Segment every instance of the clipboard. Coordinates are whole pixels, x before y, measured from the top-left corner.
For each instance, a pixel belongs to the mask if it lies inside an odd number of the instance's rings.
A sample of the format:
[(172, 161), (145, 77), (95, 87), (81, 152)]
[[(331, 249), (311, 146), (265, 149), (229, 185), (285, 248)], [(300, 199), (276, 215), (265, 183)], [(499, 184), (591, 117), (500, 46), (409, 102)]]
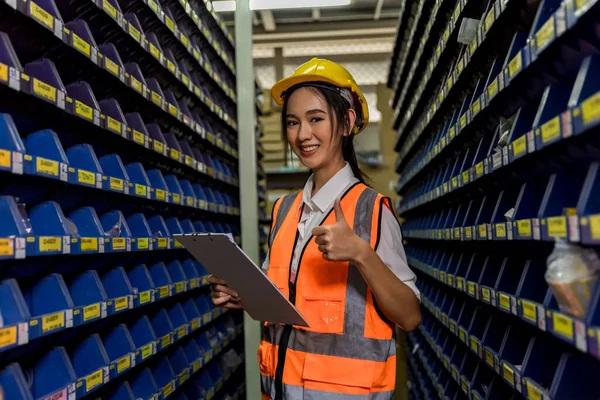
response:
[(297, 309), (270, 280), (261, 268), (252, 261), (235, 242), (230, 234), (220, 233), (194, 233), (192, 234), (177, 234), (173, 237), (185, 248), (212, 274), (221, 278), (241, 296), (244, 309), (254, 320), (309, 327), (307, 322)]

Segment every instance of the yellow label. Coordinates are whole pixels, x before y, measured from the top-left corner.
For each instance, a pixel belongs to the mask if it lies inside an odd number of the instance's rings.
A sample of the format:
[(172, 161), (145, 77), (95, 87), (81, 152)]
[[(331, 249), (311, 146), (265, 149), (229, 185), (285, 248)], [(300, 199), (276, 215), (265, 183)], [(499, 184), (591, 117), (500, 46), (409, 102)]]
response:
[(36, 157), (36, 173), (42, 173), (53, 176), (59, 176), (59, 162), (51, 160), (46, 159), (41, 157)]
[(107, 128), (113, 132), (121, 134), (122, 126), (121, 122), (118, 121), (109, 116), (107, 116)]
[(113, 250), (125, 250), (126, 248), (126, 239), (124, 238), (113, 238), (112, 241), (112, 246)]
[(449, 135), (450, 139), (453, 139), (455, 136), (455, 126), (452, 126), (449, 130)]
[(164, 151), (164, 144), (161, 142), (155, 139), (154, 141), (153, 139), (153, 149), (158, 152), (161, 153), (165, 152)]
[(140, 304), (144, 304), (150, 302), (151, 300), (151, 291), (146, 291), (139, 294), (139, 300)]
[(144, 185), (139, 184), (135, 184), (135, 191), (136, 195), (141, 196), (146, 196), (147, 194), (147, 187)]
[(471, 348), (474, 352), (478, 352), (478, 348), (479, 349), (477, 340), (473, 338), (471, 338)]
[(4, 64), (0, 63), (0, 80), (7, 82), (8, 80), (8, 66)]
[(98, 238), (81, 238), (81, 250), (84, 251), (97, 251), (98, 249)]
[(166, 248), (168, 244), (168, 242), (167, 238), (159, 238), (158, 241), (158, 248)]
[(467, 393), (469, 388), (468, 381), (467, 383), (466, 379), (462, 378), (461, 381), (461, 387), (463, 391), (463, 392)]
[(161, 338), (161, 344), (163, 348), (167, 346), (171, 343), (171, 336), (169, 333)]
[(159, 294), (160, 298), (163, 298), (169, 296), (169, 286), (164, 286), (159, 288)]
[(188, 371), (186, 370), (179, 374), (179, 380), (180, 384), (183, 384), (188, 378)]
[(95, 173), (80, 169), (78, 169), (78, 182), (91, 185), (95, 185), (96, 183), (96, 175)]
[(108, 0), (103, 0), (103, 8), (113, 19), (117, 19), (117, 11), (115, 7), (110, 4)]
[(557, 313), (553, 313), (552, 317), (553, 323), (553, 327), (555, 332), (573, 341), (574, 334), (573, 329), (573, 322), (571, 318), (561, 314)]
[(14, 254), (13, 238), (9, 239), (0, 239), (0, 255), (5, 256), (9, 256)]
[(160, 60), (161, 53), (159, 49), (151, 43), (149, 43), (149, 46), (150, 52), (156, 59)]
[(527, 392), (527, 396), (528, 400), (543, 400), (543, 396), (540, 390), (536, 387), (529, 381), (527, 381), (526, 384)]
[(464, 278), (457, 277), (457, 288), (462, 291), (464, 290)]
[(138, 248), (139, 249), (148, 249), (149, 247), (149, 239), (147, 238), (137, 238)]
[(73, 32), (72, 34), (73, 42), (73, 46), (89, 57), (91, 56), (91, 48), (90, 44), (78, 36)]
[(178, 338), (182, 338), (186, 333), (186, 328), (187, 327), (183, 326), (179, 328), (178, 329), (177, 336)]
[(153, 91), (152, 90), (151, 95), (152, 102), (156, 104), (157, 105), (162, 107), (162, 97), (157, 93)]
[(491, 299), (491, 293), (489, 289), (484, 287), (482, 287), (481, 290), (483, 300), (489, 303)]
[(489, 365), (493, 367), (494, 365), (494, 357), (492, 353), (488, 350), (486, 348), (485, 353), (485, 357), (486, 361)]
[(517, 231), (519, 236), (531, 236), (532, 232), (531, 224), (531, 220), (527, 219), (525, 220), (521, 220), (517, 221)]
[(191, 329), (194, 330), (198, 329), (200, 325), (199, 319), (194, 319), (191, 323)]
[(476, 50), (478, 46), (477, 40), (476, 36), (475, 38), (471, 43), (469, 46), (469, 50), (470, 56), (472, 56)]
[(86, 391), (88, 392), (103, 383), (103, 370), (101, 369), (89, 375), (85, 378), (86, 386)]
[(143, 86), (141, 82), (131, 75), (130, 78), (130, 83), (133, 88), (140, 93), (143, 93)]
[(189, 44), (189, 41), (187, 37), (182, 33), (180, 33), (180, 39), (182, 43), (186, 48)]
[(105, 63), (105, 68), (112, 73), (117, 76), (119, 76), (120, 69), (119, 65), (114, 62), (107, 57), (106, 56), (104, 57)]
[(462, 179), (463, 183), (467, 183), (469, 180), (469, 171), (464, 171), (462, 174)]
[(33, 77), (33, 89), (34, 93), (52, 102), (56, 102), (57, 93), (56, 95), (57, 89), (52, 86), (41, 81)]
[(172, 388), (172, 384), (170, 381), (163, 389), (163, 398), (165, 398), (171, 394), (173, 389)]
[(117, 361), (117, 373), (119, 374), (124, 371), (130, 368), (131, 366), (131, 359), (130, 355), (128, 355), (123, 357)]
[(504, 223), (495, 224), (496, 236), (500, 238), (505, 238), (506, 236), (506, 226)]
[(535, 36), (536, 42), (536, 46), (538, 50), (542, 49), (545, 46), (554, 38), (555, 34), (554, 16), (552, 14), (550, 17), (538, 31), (536, 32)]
[(592, 123), (600, 118), (600, 91), (595, 94), (591, 96), (581, 103), (581, 106), (583, 123), (586, 124)]
[(177, 282), (176, 285), (176, 292), (179, 293), (183, 292), (185, 288), (185, 283), (183, 282)]
[(552, 237), (567, 237), (567, 221), (565, 216), (560, 216), (556, 217), (551, 217), (547, 218), (548, 235)]
[(183, 82), (185, 86), (189, 86), (189, 82), (190, 82), (188, 77), (186, 75), (182, 74), (181, 76), (182, 82)]
[(141, 35), (140, 31), (133, 26), (133, 24), (129, 23), (128, 25), (130, 34), (136, 41), (140, 42), (141, 40)]
[(452, 76), (450, 76), (446, 83), (446, 87), (448, 91), (450, 90), (453, 84), (453, 81)]
[(485, 224), (481, 224), (483, 225), (479, 225), (478, 230), (479, 230), (479, 234), (481, 238), (487, 238), (487, 229)]
[(466, 335), (465, 331), (461, 328), (459, 330), (459, 335), (460, 339), (464, 342), (466, 341)]
[(528, 301), (524, 300), (522, 300), (521, 305), (522, 311), (522, 315), (527, 319), (533, 322), (537, 322), (537, 309), (536, 305)]
[(177, 194), (178, 193), (173, 193), (172, 196), (173, 202), (177, 204), (180, 204), (181, 202), (181, 195)]
[(509, 76), (511, 78), (515, 76), (517, 74), (522, 70), (522, 55), (520, 51), (519, 51), (515, 57), (510, 61), (508, 66)]
[(173, 105), (169, 103), (168, 107), (169, 111), (173, 116), (177, 117), (178, 113), (177, 110), (179, 109)]
[(17, 343), (17, 327), (15, 326), (14, 326), (6, 328), (0, 329), (0, 348), (3, 348)]
[(163, 200), (163, 202), (166, 198), (166, 192), (163, 190), (157, 188), (156, 190), (155, 188), (156, 198), (159, 200)]
[(510, 298), (508, 295), (504, 294), (499, 294), (499, 299), (500, 307), (506, 310), (510, 311), (511, 307), (511, 303)]
[(194, 198), (190, 196), (186, 196), (186, 203), (188, 207), (193, 207), (194, 203)]
[(481, 105), (480, 98), (478, 98), (473, 104), (471, 109), (474, 116), (475, 115), (481, 110)]
[(485, 32), (488, 32), (495, 20), (495, 15), (493, 5), (492, 8), (488, 13), (486, 17), (484, 22), (484, 26)]
[(460, 117), (459, 124), (460, 128), (463, 129), (466, 125), (467, 121), (467, 117), (466, 113)]
[(454, 238), (456, 239), (460, 239), (461, 234), (460, 232), (460, 228), (456, 227), (455, 229), (454, 227)]
[(498, 79), (496, 78), (494, 78), (494, 79), (487, 88), (487, 91), (488, 99), (493, 97), (498, 93), (499, 87)]
[(515, 385), (515, 381), (514, 372), (508, 365), (504, 364), (503, 365), (503, 375), (504, 377), (510, 384), (514, 386)]
[(145, 134), (136, 130), (133, 130), (133, 138), (134, 142), (139, 143), (137, 144), (145, 145)]
[(30, 0), (30, 13), (32, 17), (50, 29), (54, 29), (54, 17), (36, 4)]
[(174, 31), (175, 27), (173, 20), (170, 19), (170, 17), (166, 16), (165, 17), (166, 24), (171, 31)]
[(153, 345), (151, 342), (150, 344), (143, 346), (141, 350), (141, 356), (142, 360), (143, 360), (149, 357), (153, 354)]
[(39, 237), (39, 252), (57, 252), (62, 250), (62, 237)]
[(600, 239), (600, 214), (598, 215), (593, 215), (589, 216), (589, 220), (591, 236), (594, 239)]
[(127, 309), (129, 304), (127, 296), (125, 296), (115, 299), (114, 304), (115, 311), (119, 311), (125, 309)]
[(560, 118), (561, 117), (557, 116), (542, 125), (541, 127), (542, 143), (546, 143), (560, 136), (561, 129), (560, 126)]
[(180, 153), (177, 149), (171, 148), (170, 150), (170, 154), (173, 159), (178, 160), (180, 159)]
[(0, 167), (10, 168), (11, 166), (11, 152), (7, 150), (0, 150)]
[(118, 178), (110, 177), (109, 178), (109, 185), (112, 190), (124, 191), (124, 181)]
[(175, 64), (169, 60), (167, 60), (167, 68), (174, 74), (175, 74), (177, 69), (176, 68)]
[(519, 156), (522, 154), (526, 153), (527, 149), (526, 135), (524, 135), (512, 142), (513, 156), (515, 157)]
[(472, 282), (467, 282), (467, 289), (469, 294), (473, 296), (475, 295), (475, 284)]
[(42, 317), (42, 332), (45, 333), (61, 328), (65, 327), (65, 316), (63, 311), (56, 313), (52, 314)]
[(201, 365), (199, 360), (195, 360), (197, 361), (194, 361), (193, 365), (192, 369), (193, 367), (193, 373), (197, 372), (200, 368), (200, 364)]
[(92, 319), (100, 317), (100, 303), (96, 303), (98, 304), (91, 305), (83, 308), (83, 319), (84, 321), (88, 321)]

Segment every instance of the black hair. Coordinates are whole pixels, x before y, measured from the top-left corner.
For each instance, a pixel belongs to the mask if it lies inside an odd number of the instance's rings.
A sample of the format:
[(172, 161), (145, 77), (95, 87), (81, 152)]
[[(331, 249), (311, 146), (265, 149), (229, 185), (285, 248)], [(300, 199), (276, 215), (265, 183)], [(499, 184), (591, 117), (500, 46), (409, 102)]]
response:
[[(369, 178), (360, 168), (354, 146), (354, 126), (350, 127), (347, 113), (350, 107), (347, 101), (337, 92), (333, 86), (330, 90), (325, 84), (312, 85), (309, 83), (294, 86), (286, 91), (285, 98), (282, 108), (281, 116), (282, 138), (285, 144), (289, 145), (287, 138), (287, 106), (288, 100), (293, 92), (301, 87), (306, 87), (321, 97), (326, 102), (331, 119), (332, 131), (337, 124), (337, 131), (332, 134), (341, 134), (344, 128), (352, 133), (347, 136), (342, 136), (341, 141), (343, 157), (345, 161), (349, 164), (355, 177), (362, 183), (368, 185)], [(361, 110), (357, 110), (358, 115)], [(358, 121), (359, 115), (356, 116)]]

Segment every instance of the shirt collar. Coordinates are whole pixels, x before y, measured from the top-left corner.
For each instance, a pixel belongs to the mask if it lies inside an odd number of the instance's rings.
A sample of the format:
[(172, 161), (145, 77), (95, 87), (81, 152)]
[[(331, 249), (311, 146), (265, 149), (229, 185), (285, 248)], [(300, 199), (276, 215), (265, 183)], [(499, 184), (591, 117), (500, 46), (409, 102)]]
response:
[(334, 202), (337, 197), (341, 196), (343, 192), (348, 186), (356, 181), (350, 165), (347, 162), (344, 167), (339, 171), (311, 198), (311, 195), (314, 184), (314, 175), (311, 175), (304, 186), (303, 195), (303, 203), (307, 205), (312, 211), (318, 210), (321, 212), (325, 212)]

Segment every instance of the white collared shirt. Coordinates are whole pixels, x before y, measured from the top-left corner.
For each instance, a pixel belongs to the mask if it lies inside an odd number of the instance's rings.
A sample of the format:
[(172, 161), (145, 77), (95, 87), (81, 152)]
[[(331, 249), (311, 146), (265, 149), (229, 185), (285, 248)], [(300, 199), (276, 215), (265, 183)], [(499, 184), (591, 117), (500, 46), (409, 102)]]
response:
[[(314, 175), (310, 176), (304, 187), (302, 204), (296, 212), (302, 212), (298, 226), (298, 240), (294, 251), (291, 268), (290, 279), (294, 280), (298, 267), (299, 257), (303, 248), (312, 235), (312, 231), (329, 212), (333, 207), (335, 200), (358, 181), (347, 162), (345, 166), (339, 171), (316, 193), (311, 198), (314, 182)], [(412, 289), (420, 301), (420, 293), (416, 285), (416, 276), (408, 266), (402, 240), (400, 227), (392, 211), (388, 207), (383, 207), (380, 240), (376, 252), (381, 259), (402, 282)], [(269, 259), (268, 254), (263, 266), (263, 270), (268, 268)]]

